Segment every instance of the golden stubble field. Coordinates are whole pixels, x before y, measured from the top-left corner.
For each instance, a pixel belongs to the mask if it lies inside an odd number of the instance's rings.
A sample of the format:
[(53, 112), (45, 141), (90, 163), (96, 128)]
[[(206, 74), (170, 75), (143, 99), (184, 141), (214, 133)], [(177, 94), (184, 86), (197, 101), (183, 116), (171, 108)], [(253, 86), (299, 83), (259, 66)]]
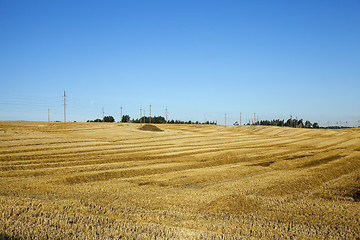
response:
[(360, 239), (360, 129), (333, 130), (319, 129), (299, 129), (256, 126), (157, 125), (163, 132), (141, 131), (138, 124), (95, 123), (2, 122), (0, 128), (0, 234), (28, 239), (240, 239)]

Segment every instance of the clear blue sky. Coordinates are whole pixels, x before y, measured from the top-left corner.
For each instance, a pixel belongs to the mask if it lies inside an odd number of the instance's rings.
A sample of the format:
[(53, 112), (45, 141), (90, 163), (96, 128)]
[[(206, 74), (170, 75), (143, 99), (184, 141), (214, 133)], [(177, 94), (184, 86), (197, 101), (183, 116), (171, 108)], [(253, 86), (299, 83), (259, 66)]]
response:
[(256, 112), (260, 119), (287, 119), (290, 115), (326, 125), (348, 121), (348, 125), (356, 125), (360, 119), (360, 1), (356, 0), (248, 1), (135, 1), (80, 1), (75, 0), (51, 1), (0, 0), (0, 120), (34, 120), (47, 121), (49, 107), (52, 120), (63, 120), (62, 96), (65, 89), (67, 97), (67, 121), (84, 121), (101, 117), (102, 106), (105, 110), (105, 115), (112, 115), (119, 121), (121, 105), (125, 114), (138, 118), (140, 108), (145, 108), (147, 115), (152, 104), (152, 115), (164, 115), (167, 106), (170, 119), (216, 121), (220, 124), (224, 124), (224, 113), (228, 116), (227, 124), (238, 121), (240, 111), (245, 122)]

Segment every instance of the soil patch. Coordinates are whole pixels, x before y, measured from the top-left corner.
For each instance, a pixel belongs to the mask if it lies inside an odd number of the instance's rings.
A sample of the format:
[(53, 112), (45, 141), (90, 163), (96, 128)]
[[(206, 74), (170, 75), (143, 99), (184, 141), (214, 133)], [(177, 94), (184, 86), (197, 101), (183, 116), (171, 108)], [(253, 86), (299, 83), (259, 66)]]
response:
[(269, 161), (267, 162), (258, 163), (249, 165), (247, 166), (258, 166), (267, 167), (274, 163), (276, 161)]
[(360, 202), (360, 187), (358, 187), (354, 188), (349, 194), (345, 195), (348, 197), (354, 198), (352, 199), (356, 202)]
[(313, 156), (313, 154), (304, 154), (306, 155), (302, 155), (287, 157), (283, 159), (285, 160), (292, 160), (308, 157)]
[(138, 129), (141, 129), (139, 130), (150, 131), (163, 131), (162, 129), (158, 128), (159, 127), (152, 125), (148, 124), (146, 125), (145, 125)]
[(352, 197), (353, 197), (354, 201), (359, 202), (360, 202), (360, 189), (358, 190), (354, 193)]

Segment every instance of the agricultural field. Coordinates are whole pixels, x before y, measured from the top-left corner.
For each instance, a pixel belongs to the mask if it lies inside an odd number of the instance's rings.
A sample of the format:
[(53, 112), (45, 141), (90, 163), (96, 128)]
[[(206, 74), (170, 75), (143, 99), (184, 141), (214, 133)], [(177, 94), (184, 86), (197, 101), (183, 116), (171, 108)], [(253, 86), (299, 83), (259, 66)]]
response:
[(25, 239), (246, 239), (360, 239), (360, 129), (329, 130), (325, 129), (300, 129), (258, 126), (171, 125), (157, 125), (162, 131), (147, 131), (155, 128), (139, 129), (140, 124), (100, 123), (2, 122), (0, 126), (0, 230), (1, 236)]

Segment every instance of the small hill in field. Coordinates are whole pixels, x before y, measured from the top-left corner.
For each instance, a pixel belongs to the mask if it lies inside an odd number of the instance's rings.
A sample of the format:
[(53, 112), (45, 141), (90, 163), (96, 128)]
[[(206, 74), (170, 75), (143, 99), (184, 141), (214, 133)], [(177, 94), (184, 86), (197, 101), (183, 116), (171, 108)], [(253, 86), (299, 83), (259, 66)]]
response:
[(163, 131), (163, 130), (154, 125), (148, 124), (146, 125), (145, 125), (138, 129), (145, 131)]

